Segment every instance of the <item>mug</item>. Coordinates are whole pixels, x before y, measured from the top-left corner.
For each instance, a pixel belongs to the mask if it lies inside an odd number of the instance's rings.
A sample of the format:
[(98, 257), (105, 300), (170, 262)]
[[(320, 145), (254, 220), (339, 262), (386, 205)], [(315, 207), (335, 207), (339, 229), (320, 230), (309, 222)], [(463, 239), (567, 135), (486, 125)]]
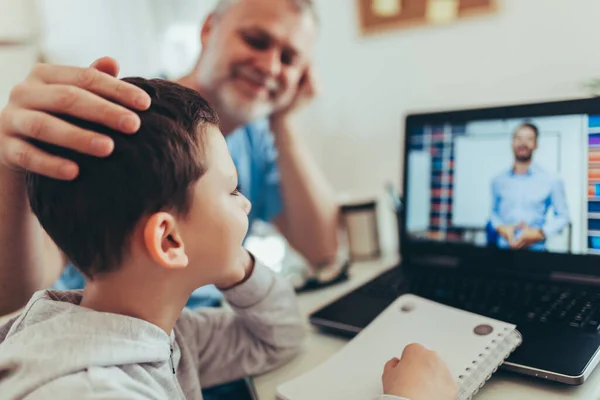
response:
[(352, 261), (366, 260), (380, 257), (381, 253), (377, 215), (377, 202), (373, 200), (363, 202), (342, 204), (341, 209), (342, 224), (345, 229), (348, 243), (348, 248), (349, 256)]

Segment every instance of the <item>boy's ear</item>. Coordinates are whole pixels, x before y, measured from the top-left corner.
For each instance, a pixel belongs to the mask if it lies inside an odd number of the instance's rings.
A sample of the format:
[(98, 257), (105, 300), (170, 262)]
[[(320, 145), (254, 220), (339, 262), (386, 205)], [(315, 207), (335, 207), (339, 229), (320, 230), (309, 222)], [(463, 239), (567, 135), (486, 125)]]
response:
[(185, 268), (188, 264), (188, 258), (185, 252), (184, 244), (183, 240), (178, 231), (175, 219), (171, 214), (164, 212), (158, 212), (149, 218), (144, 228), (144, 242), (147, 250), (154, 261), (158, 264), (168, 269)]

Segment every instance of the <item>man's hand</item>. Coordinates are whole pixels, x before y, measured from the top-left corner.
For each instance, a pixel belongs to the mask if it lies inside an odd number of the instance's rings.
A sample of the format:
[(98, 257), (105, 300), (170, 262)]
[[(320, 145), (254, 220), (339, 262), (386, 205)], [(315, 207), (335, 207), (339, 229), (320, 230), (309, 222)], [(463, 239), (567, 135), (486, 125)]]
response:
[(503, 225), (498, 227), (496, 231), (499, 235), (505, 239), (510, 243), (514, 240), (515, 232), (517, 228), (516, 226), (508, 225)]
[(66, 180), (74, 179), (78, 173), (78, 166), (72, 161), (49, 155), (28, 142), (28, 139), (35, 139), (94, 156), (103, 157), (107, 156), (113, 151), (114, 143), (108, 137), (76, 127), (50, 114), (64, 114), (90, 121), (97, 122), (124, 133), (134, 133), (139, 129), (140, 121), (136, 114), (124, 107), (143, 110), (150, 106), (150, 98), (143, 90), (116, 78), (119, 68), (115, 60), (108, 58), (101, 58), (92, 64), (91, 68), (83, 68), (45, 64), (39, 64), (34, 67), (25, 81), (13, 88), (7, 106), (0, 112), (0, 162), (12, 170), (27, 170), (54, 178)]
[(220, 290), (228, 290), (241, 284), (248, 280), (251, 276), (254, 269), (255, 263), (255, 259), (246, 249), (242, 247), (239, 254), (239, 262), (244, 272), (240, 276), (236, 277), (227, 277), (225, 281), (216, 283), (216, 287)]
[(545, 240), (545, 235), (541, 229), (530, 228), (523, 223), (518, 226), (522, 230), (519, 239), (514, 240), (509, 243), (511, 248), (516, 249), (520, 249), (529, 247), (534, 244)]
[(457, 385), (454, 381), (447, 367), (435, 352), (430, 351), (418, 344), (411, 344), (405, 348), (401, 359), (394, 358), (386, 363), (383, 375), (383, 384), (384, 394), (392, 395), (413, 400), (455, 400), (458, 392)]
[(295, 113), (315, 98), (318, 92), (314, 71), (312, 65), (307, 68), (299, 82), (298, 89), (289, 105), (273, 113), (270, 119), (270, 125), (272, 130), (276, 133), (279, 131), (279, 127), (285, 127), (289, 122), (289, 118)]

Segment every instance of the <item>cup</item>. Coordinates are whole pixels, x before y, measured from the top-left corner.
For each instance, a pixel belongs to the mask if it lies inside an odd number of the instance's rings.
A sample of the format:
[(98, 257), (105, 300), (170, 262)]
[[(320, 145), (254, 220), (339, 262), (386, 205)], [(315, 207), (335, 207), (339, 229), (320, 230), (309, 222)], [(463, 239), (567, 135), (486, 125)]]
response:
[(377, 203), (374, 199), (366, 201), (342, 204), (341, 208), (342, 224), (345, 229), (348, 245), (348, 252), (351, 261), (367, 260), (377, 258), (381, 255), (377, 214)]

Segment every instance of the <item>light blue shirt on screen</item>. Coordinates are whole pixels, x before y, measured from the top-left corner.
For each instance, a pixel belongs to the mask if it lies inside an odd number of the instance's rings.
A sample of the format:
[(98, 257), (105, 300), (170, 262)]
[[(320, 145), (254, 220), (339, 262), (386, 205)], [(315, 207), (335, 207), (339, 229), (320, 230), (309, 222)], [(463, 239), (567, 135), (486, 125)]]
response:
[[(238, 129), (226, 137), (227, 144), (234, 163), (237, 167), (241, 192), (251, 201), (252, 207), (249, 217), (250, 223), (257, 219), (269, 222), (281, 212), (283, 204), (280, 189), (280, 178), (277, 160), (277, 153), (267, 120), (255, 122)], [(195, 291), (187, 303), (188, 307), (195, 307), (215, 305), (219, 303), (221, 296), (220, 292), (213, 286), (206, 286)], [(60, 278), (53, 287), (58, 290), (81, 289), (85, 286), (85, 279), (73, 265), (68, 265)]]
[[(542, 229), (546, 239), (561, 232), (568, 225), (570, 221), (565, 192), (564, 185), (560, 178), (545, 171), (533, 163), (525, 174), (515, 174), (512, 168), (494, 179), (492, 185), (492, 196), (493, 206), (491, 218), (491, 226), (495, 229), (503, 225), (517, 225), (522, 222), (534, 229)], [(545, 242), (539, 242), (529, 247), (530, 250), (544, 251), (546, 247)], [(497, 245), (502, 248), (509, 248), (509, 243), (505, 238), (499, 237)], [(547, 221), (548, 212), (551, 207), (555, 217)], [(519, 230), (515, 236), (519, 237)]]

